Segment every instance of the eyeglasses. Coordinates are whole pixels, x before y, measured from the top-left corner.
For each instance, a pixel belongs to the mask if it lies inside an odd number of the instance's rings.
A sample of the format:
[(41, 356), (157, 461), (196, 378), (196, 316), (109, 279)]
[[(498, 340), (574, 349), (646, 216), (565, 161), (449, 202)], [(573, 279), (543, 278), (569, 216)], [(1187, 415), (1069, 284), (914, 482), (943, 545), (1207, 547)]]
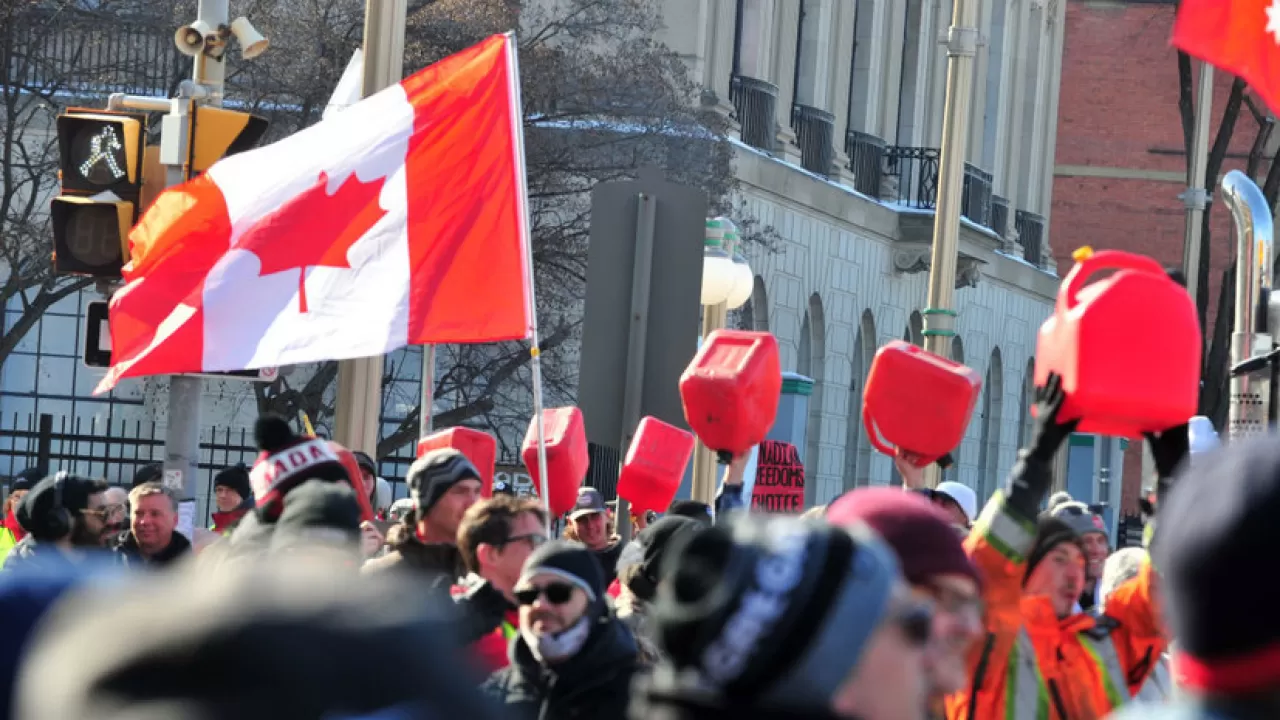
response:
[(538, 533), (527, 534), (511, 536), (505, 539), (502, 544), (506, 545), (518, 542), (527, 542), (535, 549), (546, 543), (548, 539), (544, 534)]
[(902, 630), (909, 643), (919, 647), (926, 646), (932, 632), (933, 611), (932, 606), (926, 603), (915, 602), (910, 604), (894, 613), (892, 619)]
[(568, 602), (572, 596), (574, 586), (564, 583), (550, 583), (542, 587), (529, 588), (515, 591), (514, 595), (519, 605), (524, 606), (531, 605), (541, 597), (545, 597), (547, 602), (554, 605), (562, 605)]
[(960, 592), (941, 585), (930, 584), (925, 586), (929, 595), (931, 595), (937, 607), (947, 613), (956, 614), (970, 613), (981, 616), (983, 609), (982, 599), (978, 596)]

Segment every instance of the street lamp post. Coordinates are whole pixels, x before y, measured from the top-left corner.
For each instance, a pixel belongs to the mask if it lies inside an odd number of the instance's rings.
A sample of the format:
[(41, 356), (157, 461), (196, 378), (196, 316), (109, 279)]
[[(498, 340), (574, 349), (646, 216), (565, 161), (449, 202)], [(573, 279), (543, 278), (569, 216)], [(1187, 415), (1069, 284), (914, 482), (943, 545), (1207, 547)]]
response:
[[(729, 310), (739, 308), (750, 299), (754, 285), (754, 273), (740, 252), (740, 243), (736, 228), (728, 218), (720, 217), (707, 221), (704, 248), (701, 302), (703, 307), (702, 320), (702, 339), (706, 338), (712, 331), (725, 327)], [(712, 504), (715, 492), (716, 453), (699, 441), (695, 446), (693, 461), (692, 496), (694, 500)]]

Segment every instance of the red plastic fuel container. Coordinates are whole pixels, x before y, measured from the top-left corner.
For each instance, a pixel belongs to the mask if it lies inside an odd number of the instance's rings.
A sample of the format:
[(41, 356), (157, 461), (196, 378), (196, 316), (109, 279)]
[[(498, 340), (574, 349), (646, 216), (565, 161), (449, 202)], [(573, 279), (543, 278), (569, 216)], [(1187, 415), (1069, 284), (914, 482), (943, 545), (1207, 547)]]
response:
[(767, 332), (716, 330), (709, 334), (699, 351), (683, 374), (679, 384), (686, 420), (699, 439), (711, 449), (736, 455), (746, 451), (763, 440), (774, 423), (781, 392), (782, 377), (777, 340)]
[[(1051, 372), (1059, 374), (1067, 397), (1059, 417), (1064, 420), (1080, 418), (1079, 432), (1141, 439), (1144, 432), (1157, 432), (1184, 423), (1197, 412), (1201, 365), (1201, 333), (1194, 303), (1187, 290), (1169, 277), (1163, 267), (1151, 258), (1114, 250), (1094, 252), (1086, 247), (1073, 254), (1076, 262), (1060, 287), (1054, 314), (1040, 326), (1034, 376), (1036, 386), (1043, 386)], [(1108, 277), (1086, 285), (1091, 276), (1106, 269), (1116, 271)]]
[(645, 417), (640, 422), (622, 466), (617, 487), (618, 496), (631, 503), (632, 511), (638, 515), (646, 511), (665, 512), (678, 491), (694, 449), (695, 439), (693, 434), (651, 417)]
[(419, 440), (416, 453), (417, 457), (421, 457), (432, 449), (451, 448), (458, 450), (472, 462), (480, 472), (483, 485), (483, 496), (491, 497), (496, 459), (496, 439), (488, 433), (466, 427), (454, 427), (438, 431)]
[(878, 350), (869, 369), (863, 397), (863, 421), (871, 444), (882, 453), (893, 456), (900, 450), (910, 453), (914, 464), (923, 467), (952, 451), (960, 445), (981, 391), (982, 379), (975, 370), (896, 339)]
[[(548, 475), (548, 491), (547, 504), (552, 516), (558, 516), (572, 509), (577, 499), (577, 493), (587, 474), (589, 463), (588, 447), (582, 413), (578, 407), (546, 408), (543, 413)], [(536, 415), (531, 421), (522, 448), (522, 458), (537, 492), (541, 492), (537, 445)]]

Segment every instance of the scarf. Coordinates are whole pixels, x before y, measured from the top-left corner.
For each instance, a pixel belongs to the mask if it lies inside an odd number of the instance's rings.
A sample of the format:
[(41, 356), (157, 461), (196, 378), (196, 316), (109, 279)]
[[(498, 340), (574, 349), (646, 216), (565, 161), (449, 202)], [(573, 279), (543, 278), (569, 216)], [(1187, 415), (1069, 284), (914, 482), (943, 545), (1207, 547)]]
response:
[(16, 543), (21, 541), (26, 537), (27, 533), (21, 526), (16, 517), (15, 509), (10, 509), (5, 518), (3, 525), (13, 534)]

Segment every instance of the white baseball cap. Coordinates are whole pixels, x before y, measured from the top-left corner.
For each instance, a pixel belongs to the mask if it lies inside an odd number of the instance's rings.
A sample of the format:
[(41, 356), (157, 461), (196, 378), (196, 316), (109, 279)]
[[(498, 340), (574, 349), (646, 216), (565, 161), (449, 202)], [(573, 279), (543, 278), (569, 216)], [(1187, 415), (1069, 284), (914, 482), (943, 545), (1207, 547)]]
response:
[(945, 494), (957, 504), (965, 514), (969, 521), (973, 522), (977, 514), (977, 499), (975, 491), (966, 485), (953, 481), (946, 481), (941, 483), (935, 488), (935, 492)]

